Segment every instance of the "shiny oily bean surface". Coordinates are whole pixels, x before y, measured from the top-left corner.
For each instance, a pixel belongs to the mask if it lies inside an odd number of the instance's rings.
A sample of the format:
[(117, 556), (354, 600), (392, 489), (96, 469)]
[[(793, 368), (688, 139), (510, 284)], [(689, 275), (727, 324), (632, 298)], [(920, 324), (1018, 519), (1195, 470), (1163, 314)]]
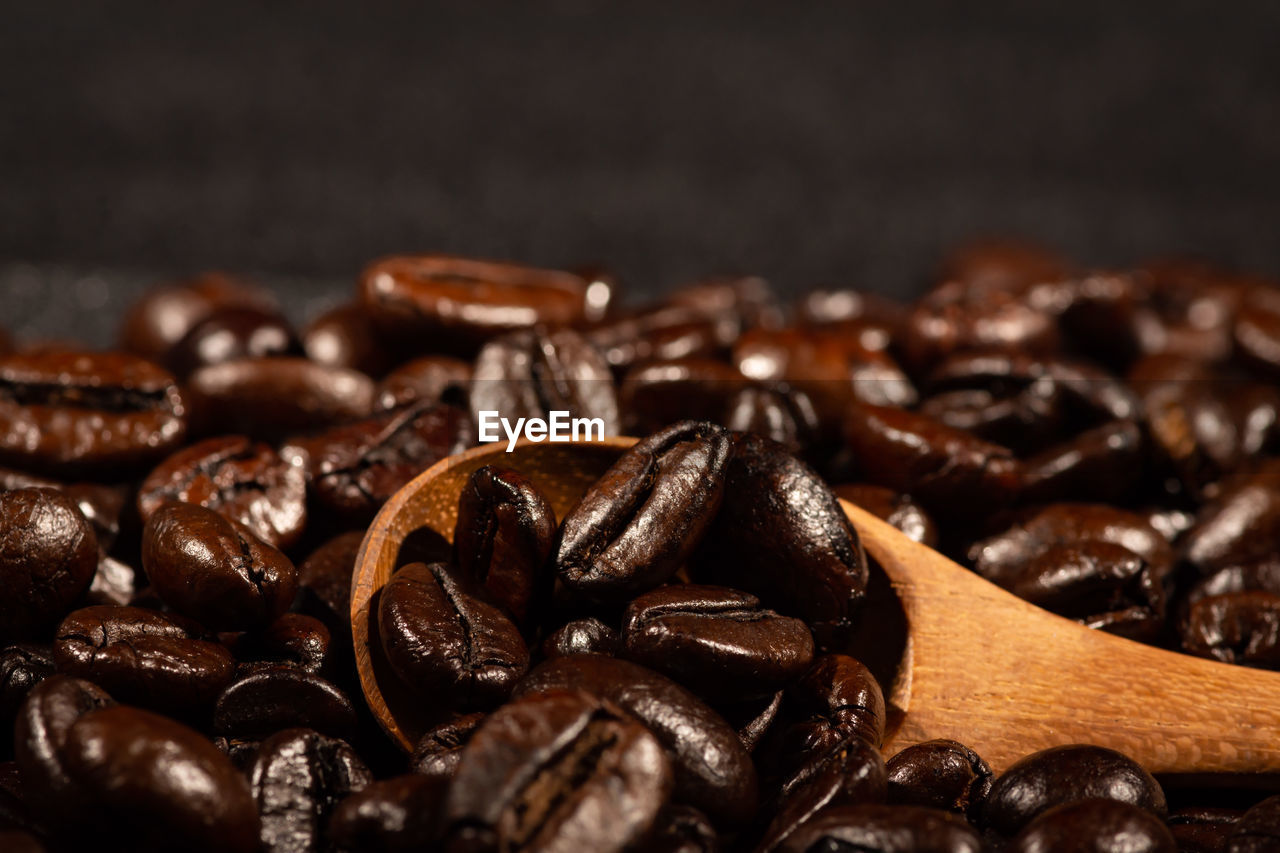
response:
[(699, 811), (691, 807), (676, 804), (668, 807), (659, 818), (658, 824), (641, 849), (646, 853), (718, 853), (722, 848), (718, 834), (709, 819)]
[(445, 402), (457, 405), (465, 403), (472, 375), (472, 366), (470, 362), (447, 356), (423, 356), (400, 365), (382, 378), (377, 387), (375, 398), (375, 409), (386, 411), (420, 401), (433, 402)]
[(367, 415), (373, 406), (374, 382), (366, 375), (354, 370), (320, 364), (301, 357), (243, 358), (201, 368), (188, 376), (184, 389), (190, 404), (193, 429), (201, 435), (242, 434), (257, 440), (275, 441), (304, 432), (316, 431)]
[(172, 455), (148, 475), (139, 488), (136, 507), (144, 522), (168, 501), (200, 504), (246, 526), (260, 539), (279, 548), (289, 548), (301, 535), (307, 519), (305, 475), (301, 467), (289, 464), (268, 445), (240, 436), (221, 436), (198, 442)]
[(846, 500), (882, 519), (914, 541), (933, 547), (937, 542), (938, 533), (936, 524), (927, 511), (910, 497), (885, 487), (871, 484), (845, 484), (835, 486), (833, 490), (837, 497)]
[(307, 853), (328, 848), (328, 822), (339, 804), (349, 796), (365, 789), (374, 780), (370, 770), (346, 742), (303, 728), (281, 730), (262, 742), (249, 775), (252, 794), (261, 818), (260, 842), (263, 853)]
[(309, 359), (321, 364), (356, 370), (371, 376), (381, 376), (395, 366), (395, 355), (363, 306), (358, 303), (346, 303), (335, 307), (314, 318), (303, 331), (301, 345)]
[(71, 499), (54, 489), (23, 489), (0, 491), (0, 579), (4, 592), (0, 596), (0, 641), (31, 639), (43, 634), (89, 587), (96, 573), (99, 559), (96, 534)]
[(62, 754), (73, 793), (63, 806), (85, 825), (86, 834), (110, 838), (122, 827), (129, 827), (132, 850), (256, 851), (259, 822), (246, 781), (225, 756), (198, 732), (156, 714), (130, 707), (118, 706), (91, 711), (77, 720), (67, 732)]
[(896, 804), (925, 806), (954, 812), (974, 820), (979, 816), (993, 782), (993, 773), (989, 765), (973, 750), (953, 740), (937, 739), (914, 745), (901, 751), (887, 762), (888, 802)]
[(723, 503), (700, 548), (690, 561), (690, 573), (695, 581), (738, 588), (758, 596), (764, 605), (783, 614), (802, 618), (810, 625), (819, 648), (840, 640), (849, 629), (865, 594), (869, 571), (860, 540), (833, 493), (816, 472), (775, 443), (757, 436), (738, 434), (726, 470)]
[(430, 341), (435, 351), (468, 356), (484, 342), (501, 334), (539, 324), (566, 326), (584, 318), (589, 282), (577, 274), (501, 262), (477, 260), (445, 255), (408, 255), (384, 258), (369, 265), (361, 275), (360, 300), (378, 326), (406, 344)]
[(1181, 544), (1183, 559), (1204, 574), (1229, 566), (1249, 563), (1272, 556), (1280, 549), (1280, 464), (1267, 460), (1257, 472), (1240, 480), (1227, 483), (1216, 498), (1202, 506), (1192, 529), (1187, 532)]
[(218, 734), (242, 738), (261, 738), (286, 728), (307, 728), (336, 737), (351, 737), (356, 729), (356, 711), (350, 699), (335, 685), (315, 674), (288, 667), (272, 667), (255, 671), (227, 686), (218, 697), (213, 711), (213, 728)]
[(291, 605), (297, 586), (297, 569), (283, 553), (255, 536), (249, 528), (205, 507), (188, 503), (164, 504), (148, 519), (142, 535), (142, 565), (158, 595), (176, 611), (214, 630), (244, 630), (263, 627), (280, 617)]
[(1160, 819), (1147, 810), (1126, 803), (1102, 799), (1090, 799), (1055, 807), (1040, 815), (1016, 836), (1005, 849), (1011, 853), (1176, 853), (1179, 848), (1170, 831)]
[[(51, 648), (36, 644), (23, 643), (9, 646), (0, 651), (0, 730), (8, 732), (29, 692), (46, 678), (54, 674), (56, 668)], [(7, 749), (10, 744), (0, 745), (0, 753)]]
[(733, 728), (717, 713), (688, 690), (664, 676), (633, 663), (597, 655), (582, 655), (548, 660), (532, 670), (515, 691), (516, 698), (536, 693), (563, 690), (583, 690), (611, 701), (644, 723), (670, 753), (675, 769), (675, 800), (701, 809), (718, 824), (741, 826), (753, 817), (758, 798), (755, 767)]
[(964, 820), (946, 812), (920, 807), (875, 805), (866, 804), (829, 808), (795, 829), (777, 849), (783, 853), (816, 853), (820, 851), (857, 851), (861, 853), (981, 853), (983, 846), (977, 834)]
[(205, 638), (193, 623), (157, 611), (125, 606), (92, 606), (70, 613), (57, 628), (54, 652), (59, 671), (94, 681), (120, 700), (169, 711), (207, 707), (234, 676), (234, 660), (226, 647)]
[(611, 627), (595, 617), (587, 617), (567, 622), (549, 634), (543, 642), (541, 649), (543, 657), (548, 659), (583, 654), (596, 654), (611, 656), (617, 652), (620, 640), (616, 631)]
[(156, 462), (181, 444), (187, 433), (187, 403), (173, 376), (159, 366), (129, 354), (116, 352), (86, 353), (53, 349), (0, 357), (0, 464), (55, 475), (67, 474), (80, 477), (122, 474)]
[(304, 672), (317, 673), (330, 668), (332, 636), (325, 624), (317, 618), (299, 613), (286, 613), (262, 631), (242, 633), (230, 646), (242, 669), (251, 670), (280, 665), (292, 667)]
[(462, 577), (458, 571), (441, 562), (429, 565), (416, 563), (397, 571), (382, 591), (378, 615), (379, 632), (390, 665), (408, 687), (426, 698), (442, 698), (464, 708), (489, 708), (503, 701), (529, 665), (529, 652), (516, 626), (500, 609), (480, 597), (477, 590)]
[(670, 677), (707, 699), (739, 698), (771, 694), (806, 672), (814, 655), (813, 638), (802, 620), (782, 616), (763, 607), (755, 596), (729, 588), (688, 584), (664, 586), (635, 598), (624, 612), (621, 635), (623, 654), (632, 660)]
[(156, 285), (134, 302), (126, 314), (120, 332), (120, 344), (123, 349), (161, 363), (169, 351), (197, 324), (217, 311), (230, 308), (254, 308), (268, 312), (275, 307), (274, 300), (267, 292), (244, 280), (220, 272), (206, 272), (188, 279)]
[(283, 457), (306, 471), (309, 490), (319, 504), (340, 520), (353, 524), (367, 523), (394, 493), (423, 471), (441, 459), (465, 449), (472, 441), (473, 429), (464, 412), (454, 406), (430, 404), (423, 402), (351, 423), (335, 426), (317, 435), (295, 439), (280, 452)]
[(1192, 604), (1180, 629), (1184, 649), (1193, 654), (1224, 662), (1275, 669), (1280, 667), (1280, 595), (1263, 591), (1245, 591), (1205, 597)]
[(1051, 748), (1025, 757), (1014, 764), (992, 784), (981, 818), (991, 830), (1007, 837), (1017, 833), (1038, 815), (1055, 806), (1091, 798), (1102, 798), (1137, 806), (1161, 817), (1168, 811), (1165, 796), (1158, 782), (1136, 762), (1115, 750), (1090, 745), (1071, 745)]
[(554, 559), (559, 580), (573, 593), (593, 600), (621, 602), (666, 580), (685, 562), (714, 518), (725, 493), (725, 472), (730, 453), (730, 436), (725, 430), (709, 423), (681, 422), (641, 440), (624, 454), (587, 492), (562, 522)]
[(302, 346), (287, 319), (277, 310), (243, 307), (221, 308), (196, 325), (166, 353), (165, 364), (179, 376), (184, 376), (201, 367), (244, 358), (264, 357), (299, 354)]
[(438, 840), (440, 816), (447, 787), (442, 780), (412, 774), (374, 782), (343, 800), (334, 811), (329, 821), (328, 834), (335, 850), (341, 853), (408, 853), (428, 849)]
[(652, 829), (672, 789), (672, 764), (653, 733), (608, 701), (579, 691), (528, 695), (501, 708), (482, 724), (466, 747), (449, 791), (445, 812), (451, 850), (620, 851), (636, 846)]
[(1229, 853), (1262, 853), (1280, 848), (1280, 797), (1274, 796), (1266, 799), (1249, 809), (1237, 822), (1231, 834), (1226, 848)]
[(529, 627), (533, 607), (549, 594), (552, 581), (547, 566), (556, 533), (555, 513), (546, 497), (528, 478), (516, 471), (486, 465), (474, 473), (463, 488), (458, 504), (458, 516), (453, 536), (455, 561), (462, 573), (479, 585), (522, 627)]
[(481, 350), (474, 364), (469, 393), (472, 418), (481, 425), (484, 411), (496, 412), (514, 424), (519, 419), (547, 419), (552, 411), (570, 412), (572, 417), (598, 419), (606, 436), (620, 433), (617, 395), (612, 373), (602, 354), (580, 334), (571, 330), (537, 328), (508, 334), (487, 343)]
[(64, 804), (72, 798), (74, 785), (66, 767), (64, 750), (69, 730), (78, 719), (93, 710), (113, 706), (116, 701), (95, 683), (62, 675), (51, 675), (32, 688), (19, 710), (13, 731), (15, 756), (20, 772), (28, 807), (49, 825), (56, 826), (65, 812)]
[(451, 778), (461, 759), (463, 749), (486, 718), (486, 714), (475, 712), (461, 715), (431, 728), (421, 737), (414, 749), (410, 765), (415, 773), (445, 779)]

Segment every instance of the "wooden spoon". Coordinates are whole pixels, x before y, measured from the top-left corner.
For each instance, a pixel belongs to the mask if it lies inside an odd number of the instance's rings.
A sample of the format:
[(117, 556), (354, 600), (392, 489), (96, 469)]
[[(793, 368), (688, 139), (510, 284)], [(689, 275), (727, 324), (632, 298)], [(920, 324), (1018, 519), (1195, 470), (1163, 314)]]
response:
[[(1093, 630), (1030, 605), (899, 532), (873, 515), (842, 501), (869, 555), (882, 566), (905, 612), (907, 635), (903, 655), (886, 689), (892, 731), (886, 736), (886, 757), (918, 742), (945, 736), (972, 746), (999, 773), (1025, 754), (1056, 745), (1087, 742), (1121, 750), (1157, 774), (1280, 773), (1280, 675), (1181, 655)], [(436, 464), (394, 495), (373, 522), (361, 548), (353, 580), (351, 610), (357, 665), (366, 700), (384, 729), (405, 749), (411, 749), (433, 716), (403, 688), (382, 659), (376, 623), (376, 595), (395, 569), (398, 551), (407, 534), (425, 524), (451, 541), (460, 491), (474, 470), (489, 464), (521, 470), (546, 493), (559, 519), (635, 439), (614, 438), (592, 444), (520, 444), (509, 454), (503, 445), (485, 445)]]

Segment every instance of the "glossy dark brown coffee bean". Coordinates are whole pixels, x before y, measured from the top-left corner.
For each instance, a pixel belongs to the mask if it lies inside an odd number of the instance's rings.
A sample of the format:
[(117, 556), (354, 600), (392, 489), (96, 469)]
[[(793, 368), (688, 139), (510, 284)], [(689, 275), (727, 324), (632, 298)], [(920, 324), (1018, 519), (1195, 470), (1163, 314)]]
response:
[(585, 617), (567, 622), (546, 636), (541, 647), (542, 656), (547, 659), (584, 654), (596, 654), (611, 656), (617, 653), (620, 641), (617, 632), (611, 627), (595, 617)]
[(281, 731), (262, 742), (250, 774), (250, 787), (261, 818), (260, 842), (263, 853), (307, 853), (328, 848), (328, 823), (337, 806), (349, 796), (365, 789), (373, 780), (372, 772), (346, 742), (305, 729), (295, 728)]
[(1058, 806), (1040, 815), (1023, 829), (1005, 849), (1011, 853), (1124, 853), (1177, 853), (1179, 848), (1170, 831), (1159, 818), (1148, 811), (1127, 803), (1103, 799), (1091, 799)]
[(385, 411), (390, 410), (421, 401), (432, 403), (442, 402), (461, 406), (465, 405), (472, 375), (472, 367), (470, 362), (447, 356), (424, 356), (401, 365), (382, 378), (375, 391), (375, 409)]
[(795, 830), (826, 808), (883, 802), (886, 794), (886, 768), (878, 749), (859, 737), (850, 736), (831, 749), (806, 761), (796, 772), (782, 782), (774, 807), (774, 814), (756, 849), (762, 852), (778, 849)]
[(962, 517), (1008, 505), (1021, 485), (1021, 465), (1009, 449), (983, 441), (966, 432), (949, 427), (921, 415), (897, 409), (857, 405), (847, 411), (844, 436), (857, 466), (869, 481), (910, 494), (936, 513)]
[(323, 313), (311, 321), (302, 332), (302, 346), (308, 358), (316, 363), (355, 370), (375, 377), (383, 375), (395, 365), (395, 357), (382, 335), (362, 305), (358, 303), (347, 303), (335, 307)]
[(230, 646), (243, 671), (281, 665), (288, 666), (304, 672), (318, 674), (330, 667), (332, 655), (332, 634), (320, 619), (300, 613), (286, 613), (263, 630), (241, 634)]
[(786, 615), (802, 617), (810, 626), (819, 648), (838, 640), (847, 632), (865, 593), (869, 570), (859, 538), (831, 490), (812, 469), (774, 442), (752, 435), (737, 435), (726, 472), (723, 503), (697, 554), (691, 559), (690, 572), (695, 580), (744, 590), (758, 596), (764, 605)]
[(188, 503), (168, 503), (159, 508), (148, 520), (143, 532), (142, 565), (158, 595), (174, 610), (214, 630), (245, 630), (267, 626), (289, 609), (297, 589), (297, 570), (283, 553), (255, 536), (249, 528), (205, 507)]
[(1256, 473), (1225, 485), (1217, 497), (1204, 505), (1198, 513), (1195, 525), (1182, 540), (1182, 553), (1185, 560), (1205, 575), (1225, 567), (1250, 563), (1273, 556), (1280, 546), (1280, 465), (1268, 460)]
[(128, 487), (123, 485), (110, 485), (88, 482), (64, 483), (54, 479), (0, 467), (0, 491), (5, 491), (29, 488), (47, 488), (62, 492), (74, 503), (94, 530), (99, 548), (108, 552), (119, 534), (121, 514), (128, 499)]
[(723, 846), (714, 826), (706, 816), (696, 809), (676, 804), (668, 807), (659, 818), (657, 826), (640, 849), (645, 853), (719, 853)]
[(652, 361), (714, 357), (724, 354), (739, 334), (740, 328), (735, 317), (709, 315), (699, 308), (667, 304), (618, 314), (583, 327), (583, 335), (599, 349), (612, 368), (623, 373), (633, 366)]
[(573, 418), (599, 419), (604, 435), (617, 435), (620, 431), (617, 395), (612, 372), (596, 347), (574, 330), (537, 327), (501, 336), (487, 343), (476, 358), (469, 390), (470, 412), (477, 425), (483, 424), (483, 412), (495, 412), (513, 424), (519, 419), (547, 419), (553, 411), (568, 411)]
[(181, 444), (187, 433), (188, 405), (173, 376), (159, 366), (132, 355), (115, 352), (89, 353), (53, 350), (0, 357), (0, 464), (46, 474), (92, 477), (128, 474), (158, 461)]
[(430, 848), (438, 840), (440, 815), (446, 791), (444, 780), (417, 775), (407, 775), (374, 782), (362, 790), (349, 796), (338, 805), (329, 821), (328, 834), (334, 850), (340, 853), (412, 853)]
[(1152, 640), (1163, 629), (1166, 605), (1163, 581), (1142, 558), (1127, 548), (1107, 541), (1085, 539), (1074, 545), (1053, 545), (1035, 557), (1007, 582), (1007, 588), (1016, 595), (1038, 606), (1088, 625), (1133, 638)]
[(298, 540), (306, 523), (305, 475), (301, 467), (287, 463), (268, 445), (240, 436), (223, 436), (198, 442), (172, 455), (151, 472), (139, 488), (137, 502), (139, 516), (145, 523), (163, 504), (172, 501), (200, 504), (246, 526), (259, 538), (279, 548), (288, 548)]
[(672, 766), (656, 737), (614, 704), (583, 692), (557, 692), (523, 697), (496, 711), (477, 731), (465, 749), (447, 796), (445, 815), (448, 828), (448, 849), (549, 851), (575, 848), (599, 851), (623, 851), (637, 846), (652, 830), (672, 790)]
[(1243, 591), (1210, 596), (1192, 603), (1180, 630), (1183, 648), (1193, 654), (1225, 662), (1274, 669), (1280, 668), (1280, 595), (1263, 591)]
[(862, 663), (845, 654), (828, 654), (817, 659), (805, 675), (786, 690), (783, 711), (791, 723), (779, 732), (783, 771), (789, 773), (806, 760), (825, 753), (853, 735), (878, 748), (884, 739), (886, 708), (881, 688), (871, 673)]
[(1167, 540), (1139, 514), (1100, 504), (1060, 503), (1043, 508), (1003, 532), (973, 544), (968, 551), (969, 560), (980, 575), (998, 584), (1008, 586), (1025, 571), (1027, 566), (1051, 548), (1077, 546), (1086, 541), (1104, 542), (1125, 548), (1145, 560), (1152, 578), (1162, 583), (1172, 567), (1173, 551)]
[(129, 827), (128, 847), (135, 850), (256, 851), (260, 824), (244, 778), (217, 748), (199, 733), (162, 716), (134, 708), (119, 706), (87, 712), (67, 730), (61, 754), (73, 792), (63, 805), (89, 838), (116, 837), (121, 827)]
[(869, 484), (844, 484), (835, 486), (833, 490), (837, 497), (843, 499), (884, 520), (914, 541), (933, 547), (937, 542), (937, 526), (927, 511), (909, 496), (885, 487)]
[(728, 402), (722, 419), (726, 427), (735, 431), (752, 433), (777, 442), (796, 454), (805, 453), (824, 438), (821, 419), (814, 403), (806, 392), (783, 383), (765, 385), (753, 385), (739, 391)]
[(1134, 421), (1116, 421), (1085, 431), (1066, 441), (1052, 446), (1024, 460), (1020, 502), (1045, 503), (1067, 500), (1120, 501), (1140, 483), (1145, 456), (1145, 447), (1140, 427)]
[(331, 428), (313, 436), (295, 439), (281, 451), (283, 457), (307, 472), (308, 487), (317, 502), (336, 517), (352, 524), (365, 523), (371, 519), (391, 495), (420, 473), (441, 459), (465, 449), (473, 439), (473, 428), (462, 410), (453, 406), (419, 403), (405, 408)]
[(720, 710), (727, 720), (735, 729), (745, 749), (749, 752), (753, 752), (763, 739), (770, 732), (778, 718), (784, 693), (779, 691), (770, 696), (759, 697), (721, 705)]
[(428, 564), (412, 564), (396, 572), (383, 589), (379, 605), (378, 624), (383, 647), (393, 670), (410, 689), (425, 697), (441, 699), (464, 708), (489, 708), (503, 701), (528, 667), (529, 653), (517, 627), (500, 609), (482, 598), (479, 593), (458, 571), (442, 563)]
[(667, 303), (690, 308), (706, 316), (718, 319), (727, 325), (731, 322), (738, 330), (743, 331), (759, 327), (776, 328), (783, 323), (783, 310), (775, 298), (768, 281), (758, 276), (744, 275), (718, 275), (699, 279), (681, 286), (667, 296)]
[(573, 273), (443, 255), (394, 256), (374, 262), (363, 271), (360, 284), (360, 301), (380, 328), (403, 342), (429, 342), (434, 351), (465, 355), (473, 353), (486, 341), (504, 333), (536, 325), (565, 326), (584, 319), (588, 281)]
[(0, 583), (5, 591), (0, 597), (0, 641), (28, 639), (41, 635), (89, 588), (98, 566), (98, 547), (94, 531), (75, 505), (66, 495), (51, 489), (18, 489), (0, 492)]
[(186, 280), (158, 285), (152, 288), (131, 306), (123, 322), (120, 334), (120, 343), (123, 349), (161, 363), (169, 351), (197, 324), (218, 310), (233, 308), (249, 308), (268, 311), (276, 306), (268, 293), (246, 281), (221, 273), (208, 272)]
[(874, 350), (887, 350), (900, 331), (908, 313), (907, 305), (881, 294), (849, 289), (830, 289), (818, 288), (807, 293), (795, 303), (795, 316), (804, 327), (818, 327), (856, 338), (863, 347)]
[(793, 831), (777, 849), (783, 853), (815, 853), (819, 851), (857, 851), (861, 853), (981, 853), (983, 846), (976, 832), (962, 819), (948, 813), (924, 807), (872, 805), (837, 806), (822, 811)]
[(736, 395), (753, 384), (736, 367), (722, 360), (705, 357), (692, 357), (679, 359), (642, 362), (628, 371), (619, 387), (619, 401), (624, 423), (630, 434), (647, 435), (678, 421), (687, 420), (721, 422)]
[(287, 319), (279, 311), (254, 308), (225, 308), (216, 311), (197, 324), (176, 344), (168, 351), (164, 362), (177, 376), (185, 376), (202, 367), (240, 359), (301, 354), (301, 345)]
[(937, 739), (914, 745), (901, 751), (887, 762), (887, 787), (888, 803), (923, 806), (954, 812), (975, 821), (979, 816), (993, 781), (993, 774), (989, 765), (973, 750), (953, 740)]
[(635, 598), (624, 612), (621, 635), (623, 656), (668, 676), (704, 698), (727, 700), (772, 694), (804, 673), (812, 662), (814, 651), (812, 636), (802, 620), (782, 616), (763, 607), (757, 597), (730, 588), (688, 584), (664, 586)]
[(721, 716), (686, 689), (662, 675), (629, 662), (592, 654), (552, 659), (533, 669), (517, 688), (516, 697), (547, 691), (583, 690), (613, 702), (646, 725), (670, 753), (675, 769), (675, 800), (700, 808), (720, 825), (741, 826), (752, 818), (757, 800), (757, 782), (754, 766), (736, 733)]
[(298, 567), (298, 583), (304, 593), (304, 598), (309, 598), (332, 631), (334, 624), (350, 625), (350, 591), (356, 560), (364, 535), (362, 531), (349, 531), (338, 535), (328, 540), (309, 555)]
[(1275, 850), (1280, 843), (1280, 797), (1272, 796), (1255, 805), (1242, 815), (1233, 829), (1226, 848), (1229, 853), (1260, 853)]
[(192, 430), (202, 435), (243, 434), (257, 440), (276, 441), (305, 431), (316, 431), (367, 415), (373, 407), (374, 383), (367, 375), (353, 370), (325, 365), (298, 357), (242, 359), (202, 368), (191, 374), (184, 386), (191, 409)]
[(730, 435), (711, 423), (681, 422), (643, 439), (622, 455), (562, 521), (554, 561), (560, 582), (573, 593), (590, 600), (622, 602), (668, 579), (687, 559), (714, 518), (725, 492), (725, 472), (730, 452)]
[(1140, 349), (1145, 353), (1173, 354), (1209, 363), (1224, 360), (1231, 353), (1233, 321), (1244, 290), (1243, 283), (1229, 274), (1200, 262), (1174, 259), (1147, 263), (1141, 271), (1144, 281), (1145, 298), (1135, 309), (1134, 329)]
[(1186, 602), (1192, 604), (1206, 597), (1239, 592), (1254, 591), (1270, 592), (1280, 596), (1280, 558), (1270, 557), (1257, 562), (1223, 568), (1195, 582), (1186, 592)]
[(458, 515), (453, 537), (455, 561), (462, 573), (472, 579), (523, 628), (528, 629), (532, 616), (531, 608), (550, 593), (552, 579), (547, 565), (556, 532), (555, 513), (548, 500), (530, 480), (518, 472), (486, 465), (469, 478), (459, 498)]
[(100, 685), (120, 700), (160, 710), (179, 711), (208, 707), (234, 676), (234, 659), (223, 645), (203, 638), (196, 626), (177, 617), (137, 607), (92, 606), (70, 613), (57, 628), (54, 652), (59, 671), (90, 680)]
[(114, 705), (114, 698), (93, 683), (63, 675), (51, 675), (32, 688), (19, 710), (14, 728), (14, 751), (25, 793), (25, 804), (47, 825), (56, 826), (67, 817), (66, 805), (73, 798), (75, 785), (66, 765), (65, 748), (69, 731), (76, 721), (89, 712)]
[(356, 728), (356, 713), (350, 699), (336, 686), (317, 675), (290, 667), (271, 667), (258, 670), (228, 685), (218, 698), (213, 712), (213, 728), (218, 734), (242, 738), (262, 738), (286, 728), (309, 728), (334, 737), (352, 737)]
[[(50, 647), (33, 644), (16, 644), (0, 650), (0, 730), (10, 731), (20, 709), (30, 691), (45, 679), (54, 674), (56, 667)], [(8, 747), (0, 744), (0, 754), (6, 752)]]
[(1237, 809), (1208, 807), (1204, 808), (1190, 807), (1171, 812), (1165, 823), (1178, 845), (1179, 853), (1226, 853), (1230, 836), (1243, 812)]
[(410, 766), (415, 773), (447, 780), (452, 777), (461, 759), (463, 749), (486, 718), (482, 712), (461, 715), (431, 728), (419, 739), (412, 756)]
[(1117, 751), (1096, 746), (1073, 745), (1050, 748), (1025, 757), (1008, 768), (993, 784), (982, 812), (982, 820), (990, 830), (1007, 837), (1015, 835), (1038, 816), (1055, 806), (1093, 798), (1101, 798), (1137, 806), (1161, 817), (1167, 812), (1165, 795), (1158, 782), (1136, 762)]

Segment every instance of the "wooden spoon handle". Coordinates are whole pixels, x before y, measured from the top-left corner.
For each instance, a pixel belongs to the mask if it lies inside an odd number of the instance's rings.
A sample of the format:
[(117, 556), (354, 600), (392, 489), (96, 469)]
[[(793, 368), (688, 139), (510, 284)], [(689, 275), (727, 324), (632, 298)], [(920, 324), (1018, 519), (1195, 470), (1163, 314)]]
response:
[(845, 502), (845, 510), (860, 533), (868, 553), (881, 564), (902, 601), (909, 626), (908, 654), (889, 700), (907, 713), (886, 747), (888, 755), (926, 739), (949, 737), (970, 745), (999, 772), (1024, 755), (1059, 744), (1092, 743), (1123, 751), (1155, 773), (1248, 773), (1280, 771), (1280, 674), (1220, 663), (1166, 651), (1085, 627), (1029, 604), (905, 536), (877, 518)]

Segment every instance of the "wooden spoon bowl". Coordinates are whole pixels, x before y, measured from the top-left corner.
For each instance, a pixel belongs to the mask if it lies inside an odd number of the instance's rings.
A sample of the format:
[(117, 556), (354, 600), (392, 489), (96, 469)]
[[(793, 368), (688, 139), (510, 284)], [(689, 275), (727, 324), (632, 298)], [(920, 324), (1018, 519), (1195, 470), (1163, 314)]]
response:
[[(895, 664), (881, 676), (890, 710), (885, 756), (925, 740), (947, 736), (973, 747), (999, 773), (1025, 754), (1056, 745), (1088, 742), (1121, 750), (1158, 775), (1280, 773), (1280, 675), (1186, 656), (1092, 630), (1031, 605), (902, 534), (883, 521), (842, 501), (870, 557), (882, 568), (905, 614), (906, 638)], [(352, 588), (351, 613), (357, 664), (364, 694), (378, 721), (397, 743), (408, 751), (431, 723), (433, 715), (403, 688), (382, 657), (376, 622), (377, 595), (396, 567), (400, 546), (409, 532), (426, 525), (451, 541), (461, 489), (474, 470), (489, 464), (520, 470), (545, 492), (559, 519), (635, 439), (613, 438), (601, 442), (574, 444), (519, 443), (511, 454), (501, 445), (485, 445), (436, 464), (394, 495), (373, 521), (358, 556)], [(863, 630), (858, 656), (877, 653), (875, 634)]]

